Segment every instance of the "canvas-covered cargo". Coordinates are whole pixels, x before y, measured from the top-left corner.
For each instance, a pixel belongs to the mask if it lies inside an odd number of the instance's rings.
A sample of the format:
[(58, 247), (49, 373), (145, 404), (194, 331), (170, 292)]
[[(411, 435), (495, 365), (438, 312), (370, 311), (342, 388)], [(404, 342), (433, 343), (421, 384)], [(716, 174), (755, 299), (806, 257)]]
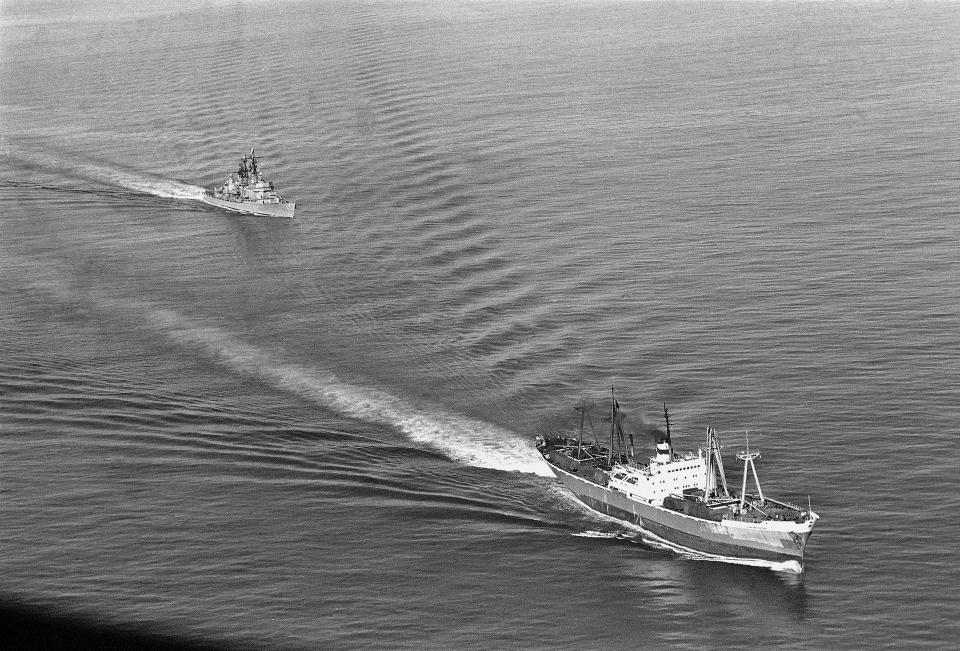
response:
[(576, 473), (580, 470), (580, 462), (569, 457), (560, 450), (551, 450), (548, 455), (548, 460), (558, 467), (569, 472)]
[(668, 509), (706, 520), (721, 521), (727, 509), (712, 509), (702, 502), (691, 499), (683, 499), (673, 496), (664, 497), (663, 506)]

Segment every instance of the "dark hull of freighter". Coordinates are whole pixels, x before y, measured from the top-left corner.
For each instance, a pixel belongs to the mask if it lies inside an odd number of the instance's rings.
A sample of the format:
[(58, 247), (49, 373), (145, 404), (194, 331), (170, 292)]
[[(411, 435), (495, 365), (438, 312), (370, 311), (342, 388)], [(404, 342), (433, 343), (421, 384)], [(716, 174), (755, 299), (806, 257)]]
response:
[(605, 487), (549, 464), (555, 475), (581, 501), (594, 510), (604, 514), (640, 527), (666, 542), (698, 553), (730, 559), (786, 564), (802, 571), (803, 551), (813, 527), (791, 522), (748, 523), (736, 520), (711, 521), (687, 515), (630, 498), (618, 491)]
[(234, 212), (258, 216), (294, 218), (295, 202), (283, 201), (275, 203), (252, 201), (233, 201), (216, 197), (206, 191), (201, 197), (201, 200), (208, 204)]

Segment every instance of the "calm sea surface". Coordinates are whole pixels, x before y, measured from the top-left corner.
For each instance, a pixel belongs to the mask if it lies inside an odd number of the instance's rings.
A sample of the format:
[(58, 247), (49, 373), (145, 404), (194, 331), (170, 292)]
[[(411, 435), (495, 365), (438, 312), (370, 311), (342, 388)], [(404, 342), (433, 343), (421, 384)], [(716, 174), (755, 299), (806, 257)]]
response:
[[(956, 487), (960, 414), (960, 7), (945, 3), (452, 2), (166, 3), (162, 12), (115, 3), (3, 2), (0, 37), (0, 598), (100, 625), (153, 630), (186, 641), (275, 648), (890, 648), (951, 646), (960, 638), (960, 495)], [(678, 448), (696, 448), (707, 425), (721, 431), (733, 481), (740, 481), (734, 456), (748, 429), (766, 492), (813, 506), (823, 517), (808, 548), (804, 575), (687, 559), (641, 544), (635, 534), (582, 508), (549, 478), (531, 443), (535, 433), (574, 424), (579, 397), (602, 401), (612, 385), (635, 429), (670, 404)], [(230, 215), (197, 202), (201, 188), (223, 180), (252, 145), (276, 188), (299, 203), (293, 221)]]

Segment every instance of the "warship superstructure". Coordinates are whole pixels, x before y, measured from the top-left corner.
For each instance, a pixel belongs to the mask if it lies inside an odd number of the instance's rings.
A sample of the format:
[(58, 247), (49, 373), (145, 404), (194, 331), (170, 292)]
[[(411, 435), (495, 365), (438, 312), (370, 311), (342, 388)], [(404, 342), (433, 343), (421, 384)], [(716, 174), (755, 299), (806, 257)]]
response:
[(295, 202), (283, 199), (275, 190), (273, 184), (263, 178), (252, 147), (249, 154), (242, 157), (238, 171), (230, 176), (224, 184), (204, 192), (201, 198), (206, 203), (236, 212), (261, 216), (283, 217), (294, 218)]
[[(669, 413), (664, 404), (665, 430), (656, 429), (654, 457), (642, 458), (635, 454), (632, 432), (628, 441), (622, 425), (623, 417), (619, 404), (611, 390), (610, 441), (602, 443), (594, 430), (594, 441), (583, 441), (584, 419), (590, 419), (590, 404), (580, 404), (580, 429), (576, 436), (556, 434), (537, 437), (537, 447), (558, 479), (581, 501), (596, 511), (637, 526), (673, 547), (715, 559), (765, 564), (789, 571), (802, 572), (804, 548), (819, 516), (810, 509), (768, 497), (762, 491), (754, 463), (761, 453), (748, 447), (736, 455), (744, 464), (741, 490), (738, 494), (728, 487), (721, 456), (721, 447), (717, 431), (707, 428), (703, 447), (694, 452), (675, 453), (671, 440)], [(749, 478), (755, 483), (755, 492), (746, 492)]]

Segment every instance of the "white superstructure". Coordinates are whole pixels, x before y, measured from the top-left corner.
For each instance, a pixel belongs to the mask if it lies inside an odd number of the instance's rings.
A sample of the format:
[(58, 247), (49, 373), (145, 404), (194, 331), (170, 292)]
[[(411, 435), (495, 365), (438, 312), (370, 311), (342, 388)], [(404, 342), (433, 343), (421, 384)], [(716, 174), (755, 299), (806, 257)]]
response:
[(672, 460), (662, 459), (662, 454), (650, 458), (648, 464), (640, 466), (617, 464), (612, 468), (608, 485), (612, 489), (617, 490), (635, 499), (642, 500), (650, 504), (661, 505), (664, 498), (671, 494), (682, 495), (686, 489), (706, 489), (708, 482), (708, 463), (701, 449), (697, 454), (687, 453)]

